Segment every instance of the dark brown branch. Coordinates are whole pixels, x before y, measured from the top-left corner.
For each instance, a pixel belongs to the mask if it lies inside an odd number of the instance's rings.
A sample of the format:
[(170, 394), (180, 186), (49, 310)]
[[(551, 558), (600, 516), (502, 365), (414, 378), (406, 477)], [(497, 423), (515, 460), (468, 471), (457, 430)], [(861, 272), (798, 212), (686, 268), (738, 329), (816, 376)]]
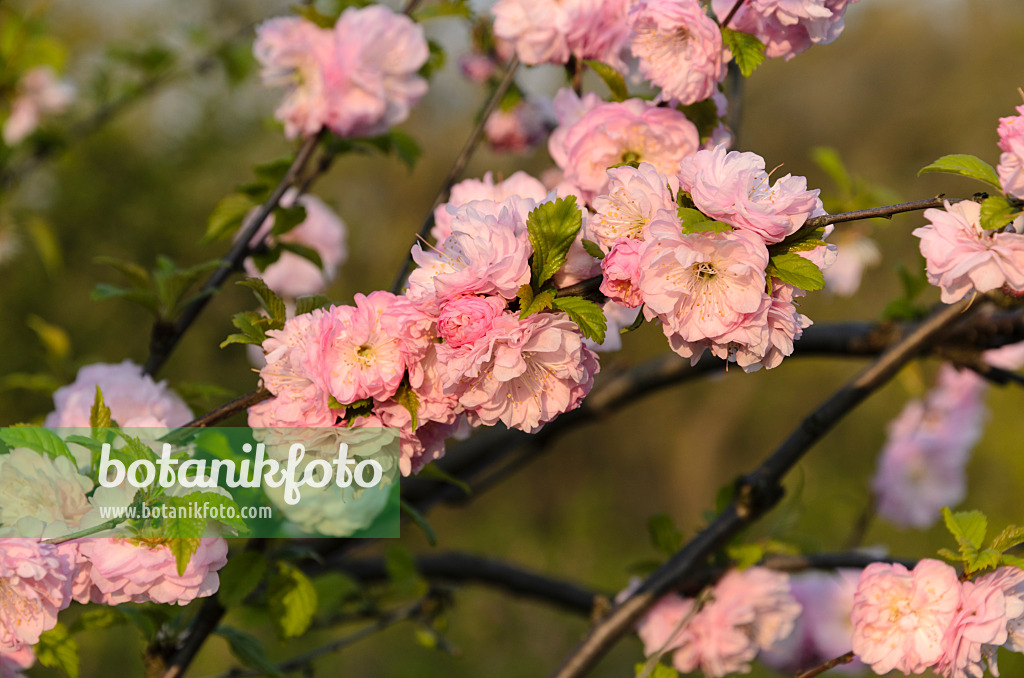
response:
[(236, 414), (244, 411), (248, 408), (272, 397), (272, 393), (261, 387), (228, 402), (185, 424), (185, 428), (194, 428), (211, 426)]
[(746, 0), (737, 0), (724, 19), (721, 24), (722, 27), (727, 27), (745, 1)]
[(394, 281), (391, 288), (392, 293), (399, 293), (403, 286), (412, 266), (411, 246), (426, 240), (434, 223), (434, 210), (447, 199), (451, 188), (458, 180), (483, 137), (486, 123), (493, 112), (498, 106), (511, 85), (519, 65), (518, 57), (514, 56), (509, 62), (502, 80), (484, 106), (475, 126), (441, 186), (415, 239), (410, 247), (410, 253), (406, 256), (401, 269)]
[(559, 678), (577, 678), (586, 674), (656, 601), (689, 576), (716, 550), (774, 506), (782, 498), (782, 478), (835, 424), (872, 393), (886, 383), (907, 363), (926, 348), (970, 310), (968, 302), (962, 301), (941, 309), (909, 335), (886, 352), (869, 368), (815, 409), (781, 445), (753, 472), (738, 482), (735, 500), (701, 532), (647, 579), (633, 595), (617, 606), (595, 626), (553, 675)]
[(819, 666), (800, 673), (795, 678), (813, 678), (837, 666), (849, 663), (854, 660), (854, 654), (852, 651), (841, 656), (835, 658)]

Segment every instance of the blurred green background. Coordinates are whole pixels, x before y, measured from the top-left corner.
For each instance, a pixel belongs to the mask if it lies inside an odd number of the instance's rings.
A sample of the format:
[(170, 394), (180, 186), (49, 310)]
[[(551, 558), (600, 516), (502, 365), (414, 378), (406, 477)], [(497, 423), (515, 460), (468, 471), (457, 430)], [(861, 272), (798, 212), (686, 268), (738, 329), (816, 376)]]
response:
[[(115, 271), (94, 262), (98, 255), (112, 256), (151, 266), (159, 253), (187, 266), (221, 255), (226, 245), (198, 246), (209, 212), (235, 185), (252, 179), (251, 165), (286, 155), (292, 148), (270, 116), (280, 93), (261, 89), (254, 71), (235, 83), (218, 58), (209, 68), (172, 80), (42, 167), (3, 198), (4, 227), (19, 242), (19, 255), (0, 262), (0, 375), (45, 373), (69, 382), (80, 364), (146, 360), (150, 322), (146, 312), (120, 301), (90, 302), (90, 291), (97, 282), (123, 283)], [(632, 564), (655, 557), (644, 528), (649, 515), (668, 512), (689, 536), (698, 528), (719, 487), (756, 465), (814, 405), (860, 369), (858, 360), (797, 359), (776, 370), (689, 383), (637, 402), (606, 421), (565, 436), (539, 460), (463, 508), (437, 510), (429, 516), (444, 548), (485, 553), (613, 593), (626, 585)], [(827, 193), (834, 188), (810, 157), (812, 147), (833, 146), (852, 172), (909, 200), (945, 193), (965, 197), (981, 187), (965, 179), (916, 174), (919, 168), (947, 153), (971, 153), (997, 163), (996, 122), (1022, 102), (1016, 88), (1024, 86), (1024, 11), (1019, 0), (864, 0), (848, 9), (846, 32), (832, 45), (812, 49), (788, 63), (768, 61), (745, 84), (738, 149), (754, 151)], [(404, 128), (421, 142), (425, 154), (412, 173), (390, 158), (345, 156), (313, 189), (348, 221), (350, 256), (328, 295), (339, 302), (390, 284), (483, 97), (459, 77), (454, 61), (467, 49), (466, 30), (454, 19), (432, 21), (427, 32), (448, 48), (449, 62)], [(400, 625), (322, 662), (324, 675), (524, 677), (548, 674), (586, 630), (586, 620), (479, 588), (460, 590), (446, 637), (461, 651), (455, 657), (417, 645), (411, 626)], [(230, 36), (244, 35), (223, 56), (243, 70), (254, 23), (288, 10), (283, 3), (234, 0), (214, 3), (124, 0), (83, 0), (73, 3), (12, 2), (19, 12), (36, 13), (69, 49), (68, 74), (78, 84), (81, 101), (71, 118), (87, 115), (111, 49), (137, 53), (162, 45), (178, 56), (170, 72), (181, 70)], [(809, 548), (838, 549), (868, 500), (867, 489), (888, 421), (927, 386), (935, 364), (912, 367), (842, 422), (791, 475), (791, 498), (758, 529)], [(1024, 522), (1021, 391), (992, 388), (987, 398), (992, 420), (970, 463), (968, 507), (984, 510), (995, 525)], [(231, 330), (229, 316), (253, 305), (249, 291), (229, 286), (208, 308), (160, 374), (176, 389), (211, 383), (229, 390), (196, 410), (256, 387), (256, 379), (241, 347), (217, 348)], [(878, 318), (886, 302), (898, 294), (897, 264), (919, 265), (912, 229), (923, 222), (918, 214), (870, 225), (886, 256), (852, 301), (813, 293), (800, 306), (816, 322)], [(94, 631), (83, 634), (83, 676), (142, 673), (135, 632)], [(906, 557), (927, 557), (949, 542), (939, 527), (927, 532), (901, 531), (876, 521), (865, 541)], [(53, 406), (47, 393), (9, 387), (0, 392), (0, 423), (39, 420)], [(466, 176), (544, 170), (551, 164), (543, 149), (521, 158), (478, 152)], [(627, 351), (604, 357), (604, 371), (621, 369), (667, 350), (657, 328), (647, 327), (627, 338)], [(281, 659), (326, 640), (320, 632), (286, 646), (275, 640), (266, 619), (243, 612), (230, 615), (229, 623), (265, 631), (269, 656)], [(630, 676), (642, 653), (633, 637), (619, 645), (593, 676)], [(234, 665), (223, 639), (213, 638), (191, 671), (199, 677)], [(521, 79), (526, 88), (550, 95), (558, 82), (555, 71), (542, 69)], [(52, 337), (67, 333), (68, 351), (47, 351), (38, 330)], [(402, 541), (416, 551), (430, 548), (411, 526)], [(130, 81), (137, 73), (127, 67), (106, 77)], [(1004, 676), (1024, 670), (1007, 658)]]

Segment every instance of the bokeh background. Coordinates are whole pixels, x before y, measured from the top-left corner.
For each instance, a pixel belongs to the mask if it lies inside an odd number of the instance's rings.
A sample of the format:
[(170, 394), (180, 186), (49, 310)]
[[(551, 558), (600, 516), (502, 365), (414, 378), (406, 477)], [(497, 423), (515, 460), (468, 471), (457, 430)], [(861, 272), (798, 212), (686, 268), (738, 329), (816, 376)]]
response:
[[(150, 323), (147, 313), (122, 301), (90, 301), (96, 282), (123, 282), (115, 271), (94, 261), (111, 255), (150, 267), (160, 253), (185, 266), (219, 256), (227, 245), (199, 246), (209, 212), (221, 197), (252, 178), (251, 165), (286, 155), (292, 148), (270, 116), (280, 93), (261, 89), (248, 55), (255, 23), (287, 11), (287, 4), (262, 1), (81, 0), (73, 3), (15, 1), (13, 8), (38, 15), (68, 48), (68, 72), (81, 94), (70, 120), (87, 117), (104, 82), (130, 81), (138, 72), (126, 65), (110, 70), (110, 53), (140, 53), (157, 46), (177, 55), (169, 79), (51, 162), (43, 163), (3, 197), (5, 242), (17, 252), (0, 260), (0, 424), (40, 420), (53, 406), (46, 391), (25, 388), (24, 374), (67, 383), (83, 363), (146, 360)], [(668, 513), (689, 536), (699, 527), (720, 486), (756, 465), (814, 405), (858, 371), (859, 360), (789, 360), (778, 370), (687, 383), (634, 403), (601, 423), (571, 433), (522, 471), (463, 507), (438, 509), (429, 516), (444, 548), (489, 554), (610, 592), (624, 588), (635, 564), (655, 557), (644, 527), (651, 514)], [(836, 188), (811, 158), (814, 146), (832, 146), (855, 175), (904, 199), (969, 195), (981, 187), (965, 179), (916, 173), (944, 153), (971, 153), (997, 163), (996, 120), (1015, 111), (1024, 81), (1024, 9), (1018, 0), (864, 0), (848, 9), (846, 32), (832, 45), (814, 48), (789, 62), (767, 62), (744, 85), (737, 149), (753, 151), (829, 193)], [(391, 158), (347, 156), (313, 190), (334, 207), (350, 226), (349, 261), (327, 294), (339, 302), (390, 284), (484, 96), (459, 77), (455, 59), (468, 49), (466, 30), (456, 19), (438, 19), (427, 30), (448, 49), (448, 64), (404, 128), (423, 145), (423, 158), (411, 173)], [(446, 635), (457, 656), (418, 645), (411, 625), (401, 625), (320, 662), (323, 675), (524, 677), (548, 674), (587, 629), (583, 619), (479, 588), (460, 589)], [(929, 385), (935, 363), (912, 366), (839, 425), (791, 475), (789, 498), (751, 536), (773, 535), (812, 550), (840, 548), (869, 500), (868, 487), (888, 421)], [(253, 306), (249, 291), (231, 286), (215, 299), (160, 374), (174, 387), (193, 395), (196, 413), (257, 385), (242, 347), (218, 348), (233, 312)], [(994, 524), (1024, 523), (1024, 417), (1020, 390), (992, 388), (988, 396), (990, 424), (969, 465), (969, 507), (984, 510)], [(900, 289), (895, 267), (921, 264), (910, 231), (923, 222), (918, 214), (869, 225), (885, 256), (853, 300), (812, 293), (800, 306), (815, 322), (876, 319)], [(135, 631), (84, 633), (82, 676), (143, 674)], [(875, 521), (865, 541), (906, 557), (927, 557), (950, 542), (939, 527), (923, 532), (903, 531)], [(543, 148), (526, 156), (499, 155), (478, 151), (466, 176), (545, 170), (551, 162)], [(603, 370), (612, 373), (667, 350), (657, 327), (646, 327), (628, 337), (626, 351), (604, 357)], [(283, 646), (260, 613), (241, 611), (227, 622), (256, 629), (272, 658), (284, 658), (328, 639), (322, 631)], [(629, 676), (642, 657), (639, 642), (631, 637), (602, 663), (594, 676)], [(214, 674), (234, 665), (223, 639), (213, 638), (194, 665), (192, 675)], [(541, 69), (520, 80), (533, 93), (552, 94), (559, 81), (554, 70)], [(414, 551), (430, 550), (417, 530), (409, 526), (402, 541)], [(204, 69), (189, 67), (226, 39), (229, 46)], [(1003, 675), (1021, 675), (1024, 665), (1007, 656)]]

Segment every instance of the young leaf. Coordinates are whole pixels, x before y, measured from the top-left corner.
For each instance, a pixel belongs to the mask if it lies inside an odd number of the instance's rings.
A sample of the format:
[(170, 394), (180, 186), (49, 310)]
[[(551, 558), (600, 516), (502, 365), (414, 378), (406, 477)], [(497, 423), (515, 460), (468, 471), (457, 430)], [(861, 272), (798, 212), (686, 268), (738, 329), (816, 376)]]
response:
[(100, 386), (96, 384), (94, 402), (90, 410), (90, 425), (93, 429), (110, 427), (112, 425), (111, 410), (105, 404)]
[(278, 561), (278, 572), (271, 583), (268, 592), (270, 610), (282, 640), (300, 636), (309, 628), (317, 607), (317, 597), (315, 589), (309, 579), (300, 569), (285, 561)]
[(282, 678), (284, 674), (266, 657), (263, 647), (263, 643), (251, 635), (235, 628), (221, 624), (214, 632), (227, 640), (232, 654), (247, 667), (260, 671), (262, 674)]
[(256, 206), (252, 198), (244, 193), (233, 193), (220, 200), (208, 218), (206, 231), (202, 238), (200, 243), (207, 243), (231, 236), (241, 224), (248, 212)]
[(583, 239), (581, 242), (584, 249), (589, 255), (597, 259), (602, 260), (605, 258), (605, 254), (597, 243), (587, 239)]
[(690, 233), (711, 232), (717, 233), (735, 230), (731, 226), (722, 222), (714, 220), (703, 220), (705, 221), (692, 222), (684, 226), (683, 233), (690, 234)]
[(544, 310), (552, 308), (555, 298), (555, 291), (550, 288), (545, 288), (535, 295), (533, 294), (532, 289), (528, 285), (524, 285), (523, 288), (527, 288), (530, 292), (520, 297), (520, 319), (524, 319), (534, 314)]
[(295, 205), (291, 207), (278, 207), (274, 212), (274, 221), (272, 233), (277, 236), (283, 235), (289, 232), (306, 220), (306, 208), (302, 205)]
[(411, 417), (411, 430), (417, 429), (417, 417), (419, 405), (419, 397), (409, 384), (406, 377), (401, 383), (394, 397), (396, 401), (405, 408)]
[(683, 545), (683, 534), (676, 526), (673, 519), (667, 514), (656, 514), (648, 519), (647, 527), (651, 542), (655, 549), (667, 556), (673, 556)]
[(749, 77), (753, 72), (765, 59), (765, 44), (753, 35), (723, 27), (721, 28), (723, 43), (732, 53), (743, 77)]
[(250, 288), (253, 292), (263, 309), (269, 314), (270, 318), (283, 324), (286, 318), (286, 311), (285, 304), (275, 292), (269, 288), (263, 280), (259, 278), (248, 278), (237, 282), (237, 284)]
[(63, 624), (58, 622), (55, 627), (42, 633), (35, 648), (36, 660), (43, 666), (59, 668), (70, 678), (78, 678), (80, 667), (79, 648), (77, 643)]
[(993, 167), (981, 159), (969, 154), (953, 154), (941, 157), (918, 172), (918, 176), (925, 173), (948, 173), (972, 178), (991, 185), (1001, 192), (1002, 188), (998, 177)]
[(220, 584), (217, 595), (222, 605), (228, 607), (240, 604), (259, 584), (266, 569), (266, 558), (264, 554), (254, 551), (244, 551), (230, 558), (226, 566), (219, 572)]
[(55, 433), (48, 429), (36, 426), (20, 425), (16, 425), (8, 427), (0, 428), (0, 440), (12, 448), (24, 447), (43, 454), (54, 459), (61, 457), (66, 457), (74, 463), (74, 458), (64, 441)]
[(582, 225), (582, 218), (574, 196), (564, 198), (538, 205), (527, 217), (528, 236), (534, 252), (531, 262), (532, 274), (531, 283), (534, 289), (538, 289), (560, 269), (566, 260), (567, 253)]
[(323, 295), (310, 295), (296, 298), (296, 315), (300, 315), (312, 312), (314, 310), (331, 306), (333, 303), (330, 299)]
[(1005, 528), (998, 536), (994, 538), (990, 546), (994, 550), (1001, 552), (1005, 551), (1019, 544), (1024, 543), (1024, 528), (1011, 525)]
[(978, 510), (953, 513), (948, 507), (943, 507), (942, 513), (946, 527), (957, 541), (962, 559), (971, 571), (971, 562), (976, 558), (984, 540), (987, 529), (987, 517)]
[(629, 98), (629, 94), (627, 86), (623, 76), (613, 67), (600, 61), (587, 59), (583, 62), (599, 76), (609, 89), (614, 100), (620, 102)]
[(801, 289), (809, 291), (824, 289), (824, 278), (820, 269), (811, 261), (795, 253), (786, 253), (772, 256), (770, 260), (771, 265), (769, 270), (772, 277)]
[(189, 517), (186, 507), (192, 503), (187, 497), (165, 497), (163, 503), (167, 506), (176, 509), (173, 517), (161, 519), (161, 537), (168, 539), (167, 545), (175, 557), (179, 576), (183, 576), (190, 560), (200, 545), (200, 541), (205, 531), (207, 521), (205, 518)]
[(607, 321), (601, 307), (594, 302), (582, 297), (569, 296), (555, 298), (553, 304), (555, 308), (564, 312), (576, 323), (584, 336), (600, 344), (604, 342), (607, 326)]
[(1020, 210), (1012, 206), (1003, 195), (987, 197), (981, 204), (980, 215), (980, 224), (983, 230), (996, 230), (1001, 229), (1016, 218), (1020, 214)]

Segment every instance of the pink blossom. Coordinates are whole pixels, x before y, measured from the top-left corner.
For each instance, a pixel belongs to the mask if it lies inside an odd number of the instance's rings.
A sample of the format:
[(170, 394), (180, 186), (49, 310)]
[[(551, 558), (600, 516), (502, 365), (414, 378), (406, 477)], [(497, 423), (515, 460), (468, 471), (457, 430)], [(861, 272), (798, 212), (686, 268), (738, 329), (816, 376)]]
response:
[(941, 658), (944, 649), (943, 639), (961, 604), (961, 587), (955, 570), (947, 564), (931, 559), (923, 559), (911, 572), (899, 564), (873, 563), (863, 570), (855, 595), (851, 618), (854, 628), (852, 647), (855, 655), (880, 675), (896, 669), (906, 674), (922, 672)]
[(694, 614), (695, 600), (691, 598), (683, 598), (676, 594), (668, 594), (657, 601), (637, 624), (637, 632), (644, 646), (644, 654), (649, 657), (664, 650), (671, 650), (690, 640), (690, 634), (685, 633), (685, 623)]
[(1024, 199), (1024, 104), (1016, 108), (1018, 115), (1000, 118), (1000, 123), (998, 128), (999, 140), (999, 146), (1002, 151), (999, 164), (996, 168), (1003, 191), (1019, 199)]
[(620, 56), (628, 40), (629, 30), (626, 20), (630, 0), (562, 0), (569, 10), (570, 22), (566, 38), (573, 55), (580, 59), (591, 59), (606, 63), (622, 71), (626, 66)]
[[(766, 55), (772, 58), (785, 57), (787, 61), (814, 44), (828, 44), (837, 38), (844, 29), (844, 15), (847, 5), (859, 0), (746, 0), (729, 24), (732, 29), (753, 34), (767, 46)], [(712, 7), (717, 17), (722, 21), (735, 4), (734, 0), (713, 0)]]
[(56, 626), (58, 613), (71, 603), (71, 573), (72, 563), (66, 551), (34, 539), (6, 538), (0, 540), (0, 653), (15, 652), (38, 642), (40, 634)]
[(62, 113), (69, 107), (75, 95), (75, 88), (67, 82), (58, 80), (53, 70), (47, 66), (39, 66), (26, 71), (18, 83), (15, 96), (11, 104), (11, 111), (3, 126), (2, 135), (5, 144), (12, 146), (20, 142), (35, 130), (44, 116)]
[(565, 313), (537, 313), (521, 321), (510, 313), (495, 319), (490, 333), (473, 343), (454, 348), (441, 343), (437, 348), (442, 380), (446, 388), (457, 394), (461, 404), (473, 419), (489, 426), (501, 421), (508, 427), (533, 432), (558, 415), (578, 407), (593, 385), (593, 378), (599, 368), (596, 356), (584, 346), (578, 329)]
[(61, 535), (69, 533), (79, 526), (81, 519), (91, 509), (85, 494), (93, 489), (93, 483), (91, 479), (79, 473), (73, 462), (65, 456), (52, 458), (25, 448), (16, 448), (0, 456), (0, 524), (7, 528), (14, 528), (17, 533), (25, 534), (17, 524), (23, 519), (33, 519), (40, 522), (45, 536), (55, 536), (51, 531), (56, 530)]
[(878, 264), (881, 260), (881, 254), (875, 241), (861, 233), (855, 233), (850, 236), (840, 237), (837, 243), (837, 256), (833, 265), (823, 271), (827, 290), (841, 297), (853, 296), (859, 288), (864, 269)]
[[(767, 313), (766, 326), (767, 331), (762, 334), (762, 342), (756, 345), (737, 346), (734, 350), (731, 357), (747, 372), (757, 371), (762, 367), (769, 369), (776, 367), (794, 351), (794, 342), (800, 338), (804, 329), (812, 324), (810, 319), (797, 311), (793, 300), (795, 296), (802, 296), (802, 291), (790, 285), (774, 281), (771, 303)], [(720, 357), (726, 358), (725, 354), (715, 352)]]
[(762, 240), (753, 233), (742, 231), (681, 234), (676, 224), (656, 220), (649, 227), (649, 237), (642, 246), (640, 288), (648, 319), (658, 317), (673, 350), (695, 363), (706, 347), (729, 353), (737, 346), (756, 346), (764, 343), (771, 298), (765, 291), (765, 270), (768, 260), (768, 252)]
[(587, 112), (560, 135), (557, 129), (549, 141), (549, 150), (556, 163), (565, 173), (565, 180), (579, 187), (588, 201), (606, 191), (609, 179), (606, 170), (613, 165), (634, 162), (649, 162), (657, 171), (668, 175), (675, 173), (680, 161), (697, 150), (699, 143), (696, 127), (681, 112), (638, 99), (630, 99), (625, 101), (599, 104)]
[[(942, 641), (944, 652), (935, 665), (935, 671), (948, 678), (981, 678), (985, 672), (983, 664), (986, 658), (986, 646), (1002, 646), (1008, 639), (1007, 628), (1008, 622), (1024, 613), (1024, 603), (1017, 597), (1008, 598), (997, 580), (987, 576), (974, 581), (963, 582), (961, 606), (946, 632)], [(992, 651), (990, 662), (995, 658)]]
[(643, 162), (636, 168), (627, 165), (606, 170), (609, 179), (606, 191), (594, 198), (592, 202), (595, 214), (587, 223), (587, 235), (607, 253), (620, 237), (643, 240), (643, 229), (655, 218), (672, 219), (677, 209), (671, 190), (679, 187), (674, 175), (671, 180), (661, 173), (651, 163)]
[[(308, 259), (290, 251), (283, 251), (278, 259), (261, 272), (251, 257), (245, 260), (244, 265), (247, 275), (260, 278), (278, 295), (291, 298), (321, 293), (334, 278), (339, 267), (347, 257), (346, 241), (347, 233), (346, 225), (333, 210), (317, 197), (307, 194), (300, 197), (298, 201), (306, 210), (306, 219), (285, 234), (276, 238), (271, 235), (267, 241), (272, 246), (275, 242), (295, 244), (310, 248), (319, 255), (323, 265), (322, 269)], [(255, 242), (263, 241), (269, 235), (274, 223), (274, 218), (271, 214), (254, 237)], [(288, 207), (294, 204), (294, 195), (286, 195), (281, 205)]]
[(738, 228), (755, 232), (768, 243), (778, 242), (797, 230), (814, 212), (822, 209), (817, 189), (808, 191), (805, 177), (783, 176), (771, 185), (769, 176), (765, 171), (764, 159), (754, 153), (726, 152), (722, 145), (712, 150), (701, 150), (683, 160), (680, 166), (680, 189), (689, 193), (698, 209), (710, 216)]
[(1011, 343), (995, 349), (991, 349), (983, 352), (982, 357), (986, 363), (999, 368), (1012, 371), (1016, 371), (1024, 367), (1024, 342)]
[(495, 74), (497, 68), (497, 64), (491, 56), (487, 55), (474, 53), (461, 56), (458, 61), (459, 68), (462, 75), (475, 84), (482, 84)]
[[(548, 147), (552, 158), (559, 167), (563, 167), (567, 157), (567, 150), (565, 146), (565, 138), (570, 128), (583, 118), (586, 113), (605, 102), (593, 91), (580, 96), (570, 88), (561, 88), (556, 93), (552, 101), (552, 107), (558, 126), (550, 133)], [(545, 179), (545, 185), (553, 186), (552, 183)]]
[(486, 122), (484, 130), (487, 141), (493, 151), (525, 154), (542, 142), (547, 137), (548, 122), (543, 110), (535, 101), (522, 100), (509, 110), (495, 110)]
[(151, 541), (115, 538), (85, 538), (78, 543), (85, 564), (79, 564), (88, 574), (88, 578), (82, 578), (81, 587), (76, 580), (75, 599), (81, 602), (92, 602), (115, 605), (127, 602), (149, 602), (184, 605), (196, 598), (213, 595), (219, 587), (218, 571), (227, 563), (227, 542), (222, 538), (203, 538), (182, 575), (178, 574), (176, 559), (168, 545), (161, 540)]
[(629, 15), (629, 24), (632, 30), (630, 45), (633, 55), (639, 59), (639, 72), (663, 91), (663, 97), (687, 105), (706, 99), (716, 92), (718, 82), (724, 79), (726, 71), (720, 30), (717, 24), (707, 16), (697, 0), (642, 0), (632, 6)]
[(441, 304), (438, 320), (438, 335), (448, 345), (453, 348), (478, 341), (492, 329), (494, 322), (506, 310), (507, 302), (499, 297), (457, 296)]
[[(1014, 566), (1003, 566), (981, 577), (976, 581), (979, 586), (997, 587), (1002, 593), (1005, 599), (1007, 623), (1006, 628), (1007, 635), (1004, 642), (1000, 644), (1010, 651), (1020, 653), (1024, 652), (1024, 570)], [(999, 676), (996, 660), (997, 647), (993, 644), (983, 648), (993, 675)]]
[(889, 427), (887, 444), (882, 451), (872, 486), (876, 496), (878, 513), (896, 525), (926, 528), (935, 523), (943, 506), (956, 506), (962, 500), (966, 491), (965, 466), (971, 449), (980, 437), (985, 414), (982, 398), (986, 384), (978, 377), (966, 370), (959, 372), (947, 364), (941, 368), (935, 387), (924, 401), (911, 401)]
[(466, 179), (454, 185), (450, 192), (449, 201), (440, 205), (434, 210), (435, 224), (430, 234), (440, 244), (451, 235), (451, 224), (452, 218), (458, 207), (474, 201), (489, 201), (501, 203), (515, 196), (539, 203), (545, 200), (548, 192), (544, 185), (537, 179), (522, 171), (517, 171), (503, 181), (495, 182), (491, 172), (487, 172), (482, 179)]
[(35, 662), (35, 656), (32, 646), (26, 645), (19, 650), (12, 652), (0, 652), (0, 678), (23, 678), (24, 675), (22, 671), (31, 667)]
[(105, 403), (111, 410), (113, 420), (123, 427), (142, 426), (181, 426), (192, 419), (192, 413), (183, 400), (169, 388), (164, 381), (156, 382), (148, 375), (144, 374), (143, 369), (129, 360), (116, 364), (98, 363), (81, 368), (72, 384), (57, 389), (54, 394), (55, 410), (46, 416), (45, 425), (51, 427), (88, 427), (91, 407), (95, 401), (96, 387), (100, 387)]
[(920, 249), (927, 262), (926, 268), (929, 282), (941, 288), (941, 300), (945, 303), (955, 302), (974, 292), (986, 292), (1007, 285), (1012, 291), (1024, 291), (1024, 235), (1014, 232), (984, 231), (980, 225), (980, 205), (974, 201), (964, 200), (954, 204), (944, 201), (945, 210), (929, 209), (923, 214), (931, 223), (912, 232), (921, 239)]
[(529, 66), (544, 63), (565, 64), (572, 54), (581, 59), (596, 59), (617, 66), (621, 65), (619, 55), (628, 34), (625, 24), (627, 0), (564, 0), (556, 3), (545, 0), (499, 0), (491, 10), (494, 16), (494, 34), (498, 39), (512, 43), (521, 61)]
[(603, 274), (600, 290), (609, 299), (629, 308), (637, 308), (642, 302), (642, 296), (639, 285), (641, 275), (640, 266), (640, 245), (639, 241), (621, 237), (602, 261), (601, 265)]

